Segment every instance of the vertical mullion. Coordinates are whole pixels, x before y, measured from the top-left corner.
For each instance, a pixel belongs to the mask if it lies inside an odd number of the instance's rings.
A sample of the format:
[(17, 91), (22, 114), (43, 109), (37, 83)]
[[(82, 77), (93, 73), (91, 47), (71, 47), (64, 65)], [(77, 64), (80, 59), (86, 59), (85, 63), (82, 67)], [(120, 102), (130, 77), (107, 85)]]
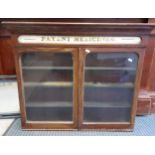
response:
[(79, 121), (79, 129), (83, 128), (82, 127), (83, 122), (84, 108), (84, 80), (85, 72), (84, 74), (85, 59), (85, 54), (84, 49), (80, 48), (79, 49), (79, 115), (78, 113)]
[(77, 128), (78, 124), (78, 52), (76, 49), (72, 52), (73, 66), (73, 102), (72, 100), (73, 104), (73, 109), (72, 114), (73, 118), (74, 128)]
[(130, 121), (132, 129), (134, 126), (136, 113), (138, 100), (138, 93), (140, 89), (140, 81), (142, 74), (142, 69), (140, 68), (143, 68), (144, 54), (144, 50), (136, 50), (136, 52), (139, 56), (138, 61), (136, 74), (135, 77), (136, 75), (135, 79), (136, 77), (134, 84), (134, 89), (132, 102), (131, 113)]

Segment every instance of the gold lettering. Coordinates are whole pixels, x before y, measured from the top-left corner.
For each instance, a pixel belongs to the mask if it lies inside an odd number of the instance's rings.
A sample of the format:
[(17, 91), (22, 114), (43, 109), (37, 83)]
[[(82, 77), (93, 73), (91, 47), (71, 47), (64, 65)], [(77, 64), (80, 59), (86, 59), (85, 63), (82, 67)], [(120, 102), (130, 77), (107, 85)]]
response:
[(79, 42), (79, 37), (73, 37), (73, 41), (75, 42)]
[(99, 43), (114, 42), (115, 40), (115, 38), (111, 37), (107, 37), (97, 36), (99, 37), (91, 36), (41, 36), (41, 41), (44, 42), (50, 42), (57, 43), (55, 42), (64, 43), (70, 43), (68, 42), (73, 43)]

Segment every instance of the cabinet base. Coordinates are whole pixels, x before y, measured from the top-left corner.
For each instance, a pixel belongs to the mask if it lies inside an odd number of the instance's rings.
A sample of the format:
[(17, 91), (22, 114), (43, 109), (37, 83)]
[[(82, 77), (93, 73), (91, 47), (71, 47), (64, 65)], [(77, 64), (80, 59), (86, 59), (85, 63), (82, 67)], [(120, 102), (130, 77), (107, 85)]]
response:
[(154, 113), (155, 113), (155, 92), (143, 91), (141, 91), (138, 98), (138, 104), (137, 111), (137, 115), (148, 115)]

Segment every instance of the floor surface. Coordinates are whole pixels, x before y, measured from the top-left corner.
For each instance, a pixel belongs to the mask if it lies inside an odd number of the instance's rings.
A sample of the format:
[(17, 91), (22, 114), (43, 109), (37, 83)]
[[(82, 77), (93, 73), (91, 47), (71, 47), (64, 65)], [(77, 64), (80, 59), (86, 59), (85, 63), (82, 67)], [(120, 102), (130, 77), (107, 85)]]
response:
[(19, 102), (18, 95), (17, 82), (15, 81), (0, 81), (0, 135), (3, 135), (5, 131), (6, 131), (13, 121), (15, 119), (1, 119), (5, 117), (1, 115), (7, 115), (11, 113), (11, 114), (18, 113), (19, 113)]
[(20, 119), (18, 119), (14, 122), (10, 128), (5, 134), (7, 136), (155, 136), (155, 115), (150, 115), (148, 116), (144, 116), (136, 117), (135, 127), (133, 132), (107, 132), (100, 130), (102, 131), (26, 131), (21, 129), (21, 123)]
[(0, 136), (1, 136), (5, 133), (8, 128), (12, 123), (14, 120), (15, 119), (0, 119)]

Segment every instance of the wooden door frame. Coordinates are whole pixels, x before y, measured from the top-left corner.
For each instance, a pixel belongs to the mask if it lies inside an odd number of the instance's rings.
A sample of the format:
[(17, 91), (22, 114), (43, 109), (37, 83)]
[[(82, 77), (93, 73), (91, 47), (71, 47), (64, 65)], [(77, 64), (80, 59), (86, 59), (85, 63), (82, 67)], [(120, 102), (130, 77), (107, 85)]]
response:
[[(77, 48), (62, 48), (44, 47), (18, 47), (14, 48), (14, 53), (16, 69), (18, 86), (19, 95), (20, 107), (21, 112), (22, 128), (28, 130), (71, 130), (76, 130), (78, 129), (77, 124), (78, 126), (78, 74), (78, 52)], [(24, 94), (23, 77), (22, 73), (21, 56), (24, 53), (32, 53), (35, 51), (39, 53), (39, 52), (62, 53), (71, 53), (73, 56), (73, 99), (73, 122), (60, 122), (38, 121), (28, 121), (26, 118), (26, 110)]]
[(1, 50), (2, 46), (1, 39), (0, 42), (0, 75), (3, 75), (3, 71), (2, 62), (2, 54)]
[[(79, 87), (79, 129), (82, 130), (87, 130), (100, 129), (104, 130), (109, 129), (113, 130), (128, 131), (132, 130), (134, 126), (135, 119), (137, 107), (138, 98), (138, 94), (140, 87), (140, 81), (142, 72), (145, 50), (145, 48), (118, 48), (106, 48), (102, 47), (96, 48), (96, 47), (94, 48), (80, 48), (79, 55)], [(103, 53), (107, 52), (120, 53), (120, 52), (127, 53), (127, 52), (129, 53), (133, 52), (138, 54), (139, 58), (138, 64), (137, 67), (136, 77), (134, 85), (134, 94), (133, 101), (132, 105), (131, 112), (130, 122), (119, 122), (93, 123), (83, 123), (84, 96), (84, 74), (85, 76), (84, 69), (85, 63), (86, 51), (84, 50), (87, 50), (94, 53), (95, 52), (103, 52)]]

